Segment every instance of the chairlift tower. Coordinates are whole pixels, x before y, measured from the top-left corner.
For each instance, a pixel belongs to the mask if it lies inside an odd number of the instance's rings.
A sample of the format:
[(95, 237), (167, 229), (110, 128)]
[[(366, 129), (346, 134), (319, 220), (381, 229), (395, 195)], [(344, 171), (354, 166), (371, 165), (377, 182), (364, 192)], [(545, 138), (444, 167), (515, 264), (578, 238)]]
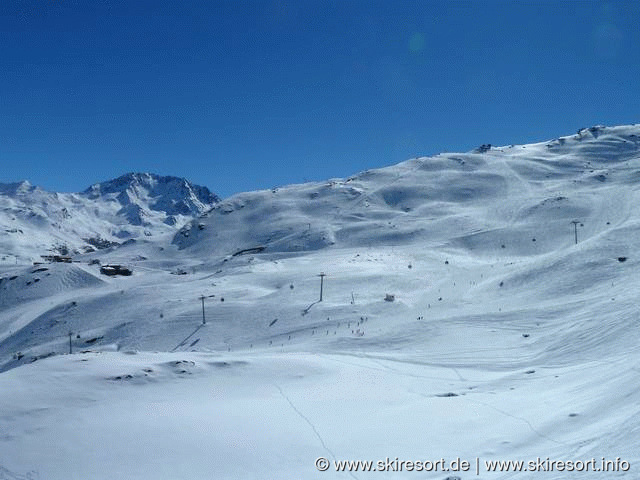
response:
[(581, 222), (576, 220), (574, 220), (571, 222), (574, 226), (574, 236), (575, 244), (579, 243), (578, 242), (577, 229), (578, 224), (582, 223)]
[(320, 297), (319, 301), (321, 302), (323, 299), (323, 283), (324, 277), (327, 275), (323, 272), (322, 272), (318, 275), (321, 279), (320, 292)]
[(205, 325), (206, 323), (205, 312), (205, 308), (204, 303), (205, 297), (203, 294), (200, 298), (202, 303), (202, 324)]

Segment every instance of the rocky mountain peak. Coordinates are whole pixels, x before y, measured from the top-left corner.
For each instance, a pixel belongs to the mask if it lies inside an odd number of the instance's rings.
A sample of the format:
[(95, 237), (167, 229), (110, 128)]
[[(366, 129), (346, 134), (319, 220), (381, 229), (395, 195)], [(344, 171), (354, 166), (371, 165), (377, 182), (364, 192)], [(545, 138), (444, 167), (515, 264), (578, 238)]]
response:
[(102, 197), (116, 200), (125, 207), (134, 204), (141, 207), (164, 212), (168, 215), (201, 215), (220, 199), (206, 187), (193, 184), (186, 179), (172, 176), (165, 176), (149, 173), (139, 173), (131, 172), (112, 180), (95, 184), (82, 193), (90, 199), (94, 200)]

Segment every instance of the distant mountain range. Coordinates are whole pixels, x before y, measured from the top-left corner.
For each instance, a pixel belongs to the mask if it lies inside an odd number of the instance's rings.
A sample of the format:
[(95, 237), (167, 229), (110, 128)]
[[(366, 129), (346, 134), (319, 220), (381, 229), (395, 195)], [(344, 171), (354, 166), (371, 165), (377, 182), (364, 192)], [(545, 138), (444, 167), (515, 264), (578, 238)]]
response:
[[(542, 254), (574, 240), (566, 231), (570, 221), (605, 212), (611, 225), (621, 212), (613, 206), (624, 190), (619, 186), (606, 195), (594, 196), (594, 192), (618, 182), (625, 187), (636, 182), (640, 126), (595, 127), (537, 144), (498, 146), (486, 144), (466, 153), (446, 153), (430, 157), (416, 158), (385, 168), (360, 172), (351, 177), (238, 194), (222, 200), (208, 189), (181, 178), (134, 172), (94, 185), (80, 193), (50, 193), (27, 182), (0, 185), (0, 262), (37, 262), (42, 255), (84, 253), (115, 246), (137, 239), (146, 239), (163, 248), (171, 245), (199, 258), (222, 257), (246, 250), (273, 253), (297, 253), (333, 247), (346, 248), (379, 245), (399, 245), (420, 242), (423, 246), (473, 249), (475, 254)], [(599, 233), (597, 222), (586, 222), (582, 236)], [(544, 234), (537, 234), (543, 224)]]
[(62, 254), (85, 252), (118, 244), (140, 237), (155, 237), (166, 234), (172, 234), (190, 220), (203, 214), (218, 202), (219, 198), (207, 188), (192, 183), (183, 178), (145, 173), (129, 173), (115, 179), (93, 185), (81, 193), (63, 193), (49, 192), (26, 181), (8, 184), (0, 184), (0, 260), (9, 260), (14, 257), (36, 260), (42, 254), (58, 253)]

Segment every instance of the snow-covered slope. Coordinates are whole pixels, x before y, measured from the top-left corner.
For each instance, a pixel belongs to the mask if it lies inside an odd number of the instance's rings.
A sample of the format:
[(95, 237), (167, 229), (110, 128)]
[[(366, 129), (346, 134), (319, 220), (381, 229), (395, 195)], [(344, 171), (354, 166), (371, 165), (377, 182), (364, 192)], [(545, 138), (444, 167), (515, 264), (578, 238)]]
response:
[[(575, 135), (533, 145), (480, 148), (473, 152), (420, 158), (345, 179), (235, 195), (175, 233), (75, 258), (127, 264), (134, 270), (131, 277), (101, 276), (98, 265), (84, 263), (5, 267), (0, 278), (0, 478), (170, 478), (174, 479), (341, 478), (517, 479), (637, 478), (640, 446), (640, 342), (637, 302), (640, 237), (640, 126), (586, 128)], [(334, 460), (409, 461), (452, 461), (458, 458), (469, 462), (469, 471), (444, 471), (441, 466), (425, 472), (336, 472)], [(485, 462), (492, 460), (547, 460), (582, 463), (581, 471), (489, 472)], [(319, 473), (314, 462), (320, 457), (330, 460), (329, 471)], [(583, 471), (602, 467), (602, 460), (611, 461), (608, 472)], [(320, 303), (320, 272), (325, 273)]]
[(63, 193), (47, 192), (24, 181), (16, 184), (0, 184), (0, 262), (18, 263), (39, 260), (41, 255), (56, 253), (88, 251), (113, 245), (138, 237), (151, 237), (171, 233), (188, 221), (211, 208), (219, 199), (206, 188), (195, 185), (184, 179), (150, 174), (130, 173), (114, 180), (94, 185), (81, 193)]
[(476, 255), (533, 255), (550, 252), (570, 245), (574, 238), (567, 231), (567, 223), (576, 218), (582, 219), (581, 236), (588, 237), (612, 228), (626, 217), (627, 211), (619, 209), (632, 194), (640, 173), (637, 161), (640, 129), (636, 127), (594, 128), (541, 144), (483, 149), (483, 153), (443, 154), (434, 157), (413, 159), (392, 167), (364, 172), (350, 178), (236, 195), (218, 204), (207, 215), (188, 224), (173, 241), (179, 247), (197, 253), (231, 254), (242, 249), (263, 246), (266, 252), (291, 252), (308, 251), (329, 246), (344, 247), (418, 244), (431, 247), (448, 245), (462, 248)]

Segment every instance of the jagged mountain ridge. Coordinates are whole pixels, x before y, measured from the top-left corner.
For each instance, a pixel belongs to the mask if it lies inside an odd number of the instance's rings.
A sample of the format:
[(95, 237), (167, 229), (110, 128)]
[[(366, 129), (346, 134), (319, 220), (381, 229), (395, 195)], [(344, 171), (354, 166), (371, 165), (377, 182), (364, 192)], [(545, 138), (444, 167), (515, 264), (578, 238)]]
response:
[(112, 180), (95, 184), (81, 193), (67, 193), (49, 192), (26, 181), (9, 184), (0, 184), (0, 260), (15, 257), (25, 259), (38, 259), (40, 255), (56, 251), (83, 252), (141, 237), (154, 237), (171, 233), (188, 221), (204, 213), (220, 200), (206, 187), (196, 185), (183, 178), (145, 173), (129, 173)]
[(145, 199), (149, 209), (164, 212), (169, 216), (182, 215), (198, 216), (207, 210), (220, 199), (206, 187), (196, 185), (183, 178), (171, 176), (163, 176), (147, 173), (129, 173), (113, 180), (92, 185), (82, 193), (92, 200), (100, 198), (115, 198), (122, 204), (124, 208), (132, 204), (138, 204)]

